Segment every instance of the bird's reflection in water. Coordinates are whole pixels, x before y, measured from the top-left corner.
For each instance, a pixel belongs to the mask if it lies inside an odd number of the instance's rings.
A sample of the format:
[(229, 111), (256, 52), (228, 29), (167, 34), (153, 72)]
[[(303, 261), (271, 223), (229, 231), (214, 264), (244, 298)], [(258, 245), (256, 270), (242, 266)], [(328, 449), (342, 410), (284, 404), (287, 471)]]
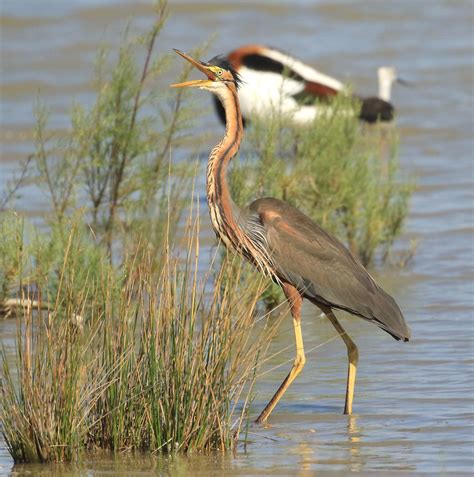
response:
[(319, 446), (312, 441), (305, 441), (300, 441), (296, 448), (296, 452), (298, 453), (299, 457), (299, 471), (298, 475), (307, 475), (306, 471), (314, 470), (314, 465), (317, 460), (317, 449)]
[(348, 435), (350, 458), (350, 463), (351, 471), (355, 472), (359, 472), (363, 469), (362, 463), (360, 457), (360, 447), (359, 443), (361, 440), (361, 435), (360, 430), (357, 425), (357, 415), (348, 415), (348, 420), (347, 431)]
[[(353, 415), (349, 415), (345, 426), (340, 428), (341, 432), (340, 434), (341, 440), (348, 444), (343, 446), (344, 450), (341, 454), (341, 446), (331, 447), (328, 448), (318, 435), (318, 431), (314, 429), (308, 429), (312, 434), (311, 438), (300, 438), (294, 449), (295, 454), (297, 454), (298, 468), (298, 475), (303, 476), (308, 475), (307, 471), (313, 471), (320, 466), (324, 467), (329, 464), (341, 464), (348, 465), (352, 472), (362, 472), (364, 468), (363, 456), (361, 452), (360, 444), (362, 439), (361, 430), (357, 424), (357, 416)], [(324, 429), (320, 429), (319, 431), (324, 433)]]

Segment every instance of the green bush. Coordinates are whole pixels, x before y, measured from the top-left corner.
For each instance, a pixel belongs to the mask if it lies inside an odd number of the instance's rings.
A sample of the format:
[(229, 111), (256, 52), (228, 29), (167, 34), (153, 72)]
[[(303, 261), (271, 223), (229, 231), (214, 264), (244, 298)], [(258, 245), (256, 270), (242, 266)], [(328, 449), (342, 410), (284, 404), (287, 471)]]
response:
[[(231, 177), (231, 189), (237, 203), (246, 204), (260, 197), (270, 196), (282, 199), (299, 208), (326, 230), (339, 238), (365, 266), (373, 266), (377, 257), (383, 262), (387, 261), (393, 241), (401, 234), (408, 211), (408, 204), (413, 185), (402, 180), (398, 165), (396, 131), (381, 125), (363, 127), (357, 118), (358, 105), (349, 98), (339, 97), (332, 101), (330, 108), (322, 104), (321, 113), (312, 125), (295, 127), (287, 118), (275, 114), (264, 119), (254, 118), (246, 135), (240, 160), (234, 162)], [(268, 309), (273, 308), (284, 296), (275, 284), (266, 291), (264, 299)]]
[(362, 127), (357, 118), (357, 106), (348, 98), (341, 97), (332, 102), (330, 108), (323, 109), (314, 123), (308, 126), (293, 126), (286, 118), (275, 115), (264, 120), (255, 119), (247, 132), (245, 149), (242, 155), (248, 157), (246, 161), (236, 161), (232, 174), (232, 190), (239, 203), (247, 203), (259, 197), (271, 196), (285, 200), (302, 210), (324, 228), (338, 237), (367, 266), (372, 265), (378, 254), (385, 261), (394, 241), (401, 232), (407, 214), (412, 185), (401, 180), (397, 157), (397, 140), (395, 131), (381, 127)]
[[(38, 99), (36, 107), (36, 151), (27, 162), (26, 172), (20, 176), (23, 184), (36, 184), (47, 197), (51, 210), (45, 213), (46, 226), (55, 226), (62, 223), (79, 208), (85, 211), (87, 223), (95, 233), (97, 243), (107, 247), (110, 258), (121, 260), (140, 237), (147, 236), (147, 250), (154, 249), (158, 256), (167, 222), (173, 225), (177, 224), (188, 199), (195, 171), (183, 165), (171, 164), (169, 150), (179, 146), (183, 140), (182, 133), (198, 115), (195, 108), (182, 106), (183, 91), (168, 93), (168, 88), (162, 88), (157, 92), (156, 85), (170, 64), (171, 54), (156, 55), (156, 38), (167, 19), (166, 2), (159, 2), (156, 7), (156, 20), (150, 31), (139, 37), (133, 37), (127, 29), (117, 55), (109, 55), (105, 47), (101, 48), (97, 57), (92, 85), (96, 101), (88, 108), (76, 103), (72, 107), (70, 128), (59, 134), (48, 131), (48, 110)], [(2, 208), (12, 207), (12, 198), (22, 190), (17, 183), (12, 189), (16, 192), (4, 194), (11, 201)], [(184, 66), (180, 80), (186, 79), (191, 67)]]

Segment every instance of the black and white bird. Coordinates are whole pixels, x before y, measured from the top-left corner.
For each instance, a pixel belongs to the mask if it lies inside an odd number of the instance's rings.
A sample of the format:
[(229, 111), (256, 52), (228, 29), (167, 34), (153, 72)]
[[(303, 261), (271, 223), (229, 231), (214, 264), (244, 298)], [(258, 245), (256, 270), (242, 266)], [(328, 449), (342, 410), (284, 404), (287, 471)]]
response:
[(361, 108), (359, 118), (365, 121), (371, 123), (378, 121), (391, 121), (394, 116), (394, 108), (391, 102), (391, 97), (392, 85), (396, 82), (406, 85), (410, 85), (408, 82), (398, 77), (396, 69), (391, 66), (383, 66), (378, 68), (377, 72), (378, 78), (378, 96), (374, 97), (359, 98), (361, 101)]
[[(321, 72), (280, 50), (262, 45), (246, 45), (232, 51), (227, 58), (242, 80), (242, 84), (239, 90), (239, 99), (244, 122), (252, 117), (266, 116), (276, 111), (288, 116), (295, 124), (307, 124), (315, 120), (322, 111), (322, 102), (327, 102), (333, 97), (341, 93), (347, 92), (346, 86), (340, 81)], [(390, 103), (391, 87), (394, 81), (402, 81), (397, 77), (395, 69), (391, 67), (382, 67), (378, 69), (379, 85), (379, 95), (365, 98), (355, 95), (361, 102), (359, 118), (369, 123), (380, 121), (391, 121), (394, 116), (394, 106)], [(214, 103), (221, 122), (225, 124), (224, 110), (219, 101), (214, 98)]]

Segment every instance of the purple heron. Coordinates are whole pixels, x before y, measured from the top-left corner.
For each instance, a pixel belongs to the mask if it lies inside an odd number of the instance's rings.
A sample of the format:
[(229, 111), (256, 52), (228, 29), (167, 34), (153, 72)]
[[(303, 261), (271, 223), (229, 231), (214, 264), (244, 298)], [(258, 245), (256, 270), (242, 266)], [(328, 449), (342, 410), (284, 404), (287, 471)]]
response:
[[(280, 50), (262, 45), (245, 45), (234, 50), (227, 55), (227, 59), (242, 78), (242, 84), (238, 94), (244, 122), (253, 116), (265, 116), (276, 110), (286, 114), (296, 124), (310, 123), (320, 114), (323, 102), (347, 90), (344, 84), (336, 78), (327, 75)], [(365, 97), (355, 96), (360, 102), (359, 119), (369, 123), (392, 121), (394, 115), (394, 107), (390, 102), (392, 82), (406, 83), (396, 75), (393, 67), (380, 67), (378, 71), (379, 91), (378, 96)], [(225, 125), (225, 113), (219, 100), (214, 96), (215, 107), (221, 121)]]
[(303, 368), (305, 360), (301, 326), (301, 305), (305, 297), (323, 312), (335, 328), (347, 347), (348, 357), (348, 371), (344, 413), (351, 414), (358, 356), (357, 347), (334, 315), (333, 309), (345, 310), (375, 324), (398, 340), (408, 341), (410, 333), (402, 314), (394, 299), (379, 287), (367, 271), (343, 244), (326, 232), (298, 209), (283, 201), (273, 198), (260, 198), (245, 208), (240, 208), (232, 201), (226, 176), (228, 164), (237, 153), (243, 137), (243, 127), (237, 90), (240, 82), (239, 75), (227, 61), (218, 56), (207, 63), (199, 61), (178, 50), (173, 50), (206, 75), (206, 79), (188, 81), (170, 86), (177, 88), (196, 87), (212, 92), (221, 101), (226, 115), (226, 129), (224, 137), (210, 152), (207, 170), (207, 198), (212, 224), (217, 236), (228, 247), (234, 249), (279, 284), (288, 300), (293, 321), (296, 344), (296, 357), (288, 375), (257, 419), (260, 423), (266, 420), (286, 390)]

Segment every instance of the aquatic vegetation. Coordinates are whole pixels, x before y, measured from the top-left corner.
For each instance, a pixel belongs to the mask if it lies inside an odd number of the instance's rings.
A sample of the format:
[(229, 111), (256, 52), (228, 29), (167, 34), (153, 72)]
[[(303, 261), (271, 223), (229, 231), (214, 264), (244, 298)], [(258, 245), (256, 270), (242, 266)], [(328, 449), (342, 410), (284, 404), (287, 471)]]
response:
[[(281, 297), (238, 259), (223, 253), (199, 274), (199, 219), (195, 211), (193, 181), (198, 168), (169, 161), (170, 150), (182, 145), (199, 112), (184, 101), (183, 91), (167, 96), (167, 84), (156, 87), (168, 65), (168, 56), (156, 57), (156, 39), (167, 17), (166, 2), (158, 2), (156, 22), (148, 33), (135, 40), (127, 32), (114, 62), (103, 48), (98, 55), (94, 82), (95, 102), (88, 108), (78, 104), (73, 107), (70, 128), (56, 135), (49, 132), (47, 107), (37, 101), (36, 152), (26, 160), (18, 180), (2, 195), (0, 223), (0, 306), (16, 300), (28, 306), (16, 314), (18, 325), (13, 361), (9, 343), (3, 343), (0, 383), (0, 424), (7, 446), (16, 462), (77, 460), (82, 452), (95, 449), (170, 452), (232, 449), (246, 420), (257, 360), (264, 352), (262, 335), (269, 324), (254, 317), (261, 294), (280, 302)], [(234, 194), (239, 203), (267, 194), (283, 198), (300, 208), (345, 241), (365, 263), (372, 263), (378, 252), (385, 259), (403, 224), (410, 188), (399, 182), (395, 151), (390, 140), (374, 135), (362, 135), (355, 120), (335, 113), (324, 116), (308, 129), (293, 131), (281, 117), (262, 123), (255, 122), (248, 133), (247, 163), (236, 162), (232, 176)], [(24, 184), (34, 184), (48, 197), (50, 206), (38, 227), (14, 212), (14, 200)], [(187, 207), (191, 210), (181, 241), (175, 235)], [(379, 144), (389, 144), (390, 154), (379, 154)], [(185, 66), (178, 81), (185, 81), (191, 66)]]
[[(53, 226), (66, 220), (76, 209), (86, 210), (88, 223), (94, 231), (98, 243), (105, 244), (111, 259), (119, 259), (125, 255), (130, 244), (135, 244), (140, 236), (148, 236), (146, 247), (160, 249), (166, 222), (177, 224), (189, 195), (194, 169), (170, 162), (170, 148), (180, 146), (182, 132), (198, 115), (196, 108), (182, 105), (183, 95), (169, 94), (167, 89), (156, 89), (156, 83), (170, 65), (169, 53), (159, 55), (156, 50), (157, 38), (167, 18), (167, 2), (158, 2), (156, 6), (156, 18), (150, 30), (142, 35), (134, 36), (127, 28), (117, 52), (110, 52), (107, 46), (100, 47), (96, 60), (94, 76), (91, 85), (95, 98), (93, 104), (86, 106), (76, 103), (71, 106), (71, 121), (69, 127), (59, 132), (50, 131), (48, 124), (49, 114), (46, 105), (38, 98), (36, 106), (35, 152), (28, 159), (17, 183), (13, 183), (1, 203), (1, 209), (13, 208), (15, 196), (22, 193), (22, 185), (35, 185), (47, 199), (50, 210), (45, 211), (46, 226)], [(189, 70), (186, 66), (181, 73), (181, 78), (186, 79)]]
[[(350, 98), (336, 97), (329, 109), (323, 110), (317, 120), (309, 126), (295, 128), (285, 117), (276, 114), (263, 120), (255, 119), (247, 130), (247, 144), (240, 160), (235, 162), (230, 179), (232, 190), (237, 203), (245, 204), (259, 197), (269, 196), (283, 199), (303, 211), (325, 229), (340, 239), (360, 260), (365, 266), (373, 266), (377, 260), (382, 263), (390, 259), (390, 250), (397, 237), (401, 234), (408, 211), (409, 200), (413, 189), (413, 183), (402, 178), (398, 163), (396, 130), (375, 126), (361, 127), (356, 114), (338, 114), (352, 108), (356, 110), (358, 106)], [(270, 309), (283, 297), (277, 287), (270, 287), (265, 296), (265, 300)]]
[(308, 127), (295, 128), (283, 117), (278, 115), (270, 116), (264, 121), (256, 119), (247, 131), (247, 144), (243, 158), (235, 164), (232, 175), (233, 189), (241, 204), (258, 197), (270, 196), (283, 199), (302, 210), (324, 228), (337, 236), (367, 266), (372, 265), (377, 256), (386, 261), (394, 241), (401, 232), (408, 212), (408, 203), (413, 187), (411, 182), (403, 181), (398, 164), (396, 130), (376, 127), (361, 128), (357, 115), (340, 113), (358, 107), (350, 98), (337, 97), (328, 109), (322, 109), (319, 118)]
[[(167, 101), (161, 89), (158, 97), (150, 83), (164, 72), (168, 58), (152, 56), (156, 38), (166, 18), (166, 3), (158, 4), (156, 22), (148, 34), (135, 40), (126, 35), (114, 65), (103, 51), (98, 56), (95, 81), (96, 100), (89, 110), (78, 104), (73, 108), (71, 127), (58, 138), (48, 131), (46, 107), (37, 103), (36, 152), (28, 159), (18, 181), (3, 195), (0, 244), (1, 257), (0, 296), (6, 312), (17, 316), (18, 324), (14, 357), (11, 361), (11, 344), (3, 341), (0, 402), (1, 431), (15, 462), (76, 460), (82, 452), (98, 448), (115, 451), (138, 450), (169, 452), (233, 448), (247, 413), (257, 354), (261, 352), (255, 312), (264, 284), (247, 274), (232, 256), (198, 276), (199, 244), (199, 219), (194, 214), (193, 182), (198, 166), (188, 160), (184, 167), (170, 162), (170, 149), (182, 143), (184, 129), (197, 114), (194, 108), (182, 104), (182, 92)], [(49, 199), (50, 206), (38, 227), (13, 211), (14, 199), (24, 185), (33, 182)], [(174, 235), (185, 207), (191, 212), (180, 242)], [(190, 67), (184, 67), (180, 79), (185, 81)], [(138, 68), (136, 58), (143, 57), (143, 66)]]
[[(25, 308), (18, 318), (15, 364), (10, 361), (4, 342), (2, 357), (0, 405), (0, 421), (7, 446), (15, 462), (58, 461), (77, 459), (82, 451), (98, 448), (115, 451), (140, 450), (168, 452), (233, 448), (247, 416), (251, 386), (255, 376), (257, 358), (262, 351), (264, 324), (260, 326), (255, 318), (258, 299), (265, 285), (260, 281), (243, 279), (243, 268), (225, 261), (212, 279), (211, 268), (202, 276), (198, 274), (199, 246), (199, 219), (190, 217), (184, 235), (185, 242), (176, 247), (166, 244), (161, 257), (162, 268), (157, 271), (154, 259), (137, 247), (137, 253), (128, 257), (119, 270), (111, 266), (104, 251), (92, 264), (80, 257), (90, 257), (94, 236), (80, 231), (80, 220), (71, 223), (55, 288), (49, 285), (50, 276), (36, 283), (37, 306)], [(42, 291), (56, 288), (56, 296), (46, 296)]]

